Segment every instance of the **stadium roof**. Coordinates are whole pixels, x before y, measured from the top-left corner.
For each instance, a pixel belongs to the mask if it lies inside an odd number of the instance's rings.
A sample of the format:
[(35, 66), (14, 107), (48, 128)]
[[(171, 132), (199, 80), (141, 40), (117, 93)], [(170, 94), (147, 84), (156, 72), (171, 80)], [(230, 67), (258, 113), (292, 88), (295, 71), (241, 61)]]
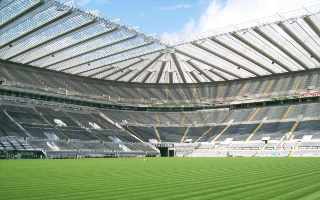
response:
[(69, 7), (52, 0), (0, 0), (0, 59), (67, 73), (101, 79), (117, 81), (149, 83), (190, 83), (224, 81), (229, 80), (262, 76), (311, 69), (320, 67), (320, 17), (319, 10), (301, 12), (294, 17), (276, 20), (270, 23), (254, 25), (250, 27), (233, 30), (173, 46), (166, 45), (151, 37), (145, 35), (127, 27), (92, 15), (74, 8)]

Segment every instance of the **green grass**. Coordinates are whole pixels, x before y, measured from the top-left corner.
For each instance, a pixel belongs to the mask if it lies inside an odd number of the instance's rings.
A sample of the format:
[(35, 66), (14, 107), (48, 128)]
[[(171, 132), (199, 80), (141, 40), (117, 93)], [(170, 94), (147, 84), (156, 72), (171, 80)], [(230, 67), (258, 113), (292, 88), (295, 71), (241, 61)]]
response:
[(146, 200), (163, 199), (187, 200), (192, 199), (196, 200), (207, 199), (213, 200), (218, 199), (239, 200), (254, 199), (252, 200), (275, 199), (291, 200), (302, 199), (320, 199), (320, 159), (312, 158), (198, 158), (175, 159), (152, 158), (148, 159), (95, 159), (73, 160), (0, 160), (0, 199), (7, 200), (73, 200), (77, 199), (88, 200), (113, 199), (117, 200), (128, 199)]

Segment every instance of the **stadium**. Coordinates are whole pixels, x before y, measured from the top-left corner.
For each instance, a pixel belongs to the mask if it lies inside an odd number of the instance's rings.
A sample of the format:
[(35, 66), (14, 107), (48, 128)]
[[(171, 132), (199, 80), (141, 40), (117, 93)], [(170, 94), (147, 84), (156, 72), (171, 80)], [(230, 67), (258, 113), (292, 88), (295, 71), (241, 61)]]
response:
[(314, 7), (259, 23), (250, 23), (236, 29), (224, 30), (177, 44), (171, 45), (128, 27), (52, 0), (0, 0), (0, 159), (0, 197), (7, 199), (211, 199), (319, 199), (319, 173), (320, 139), (320, 20), (319, 6)]

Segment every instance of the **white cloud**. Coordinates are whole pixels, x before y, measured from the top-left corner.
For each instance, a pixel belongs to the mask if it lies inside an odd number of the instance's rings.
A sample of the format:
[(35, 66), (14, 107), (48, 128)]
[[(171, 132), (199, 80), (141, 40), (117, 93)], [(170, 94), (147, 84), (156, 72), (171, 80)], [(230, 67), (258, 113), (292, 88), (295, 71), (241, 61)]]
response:
[(184, 27), (181, 31), (177, 32), (169, 33), (166, 32), (161, 35), (161, 40), (162, 40), (168, 43), (175, 43), (180, 41), (180, 40), (194, 37), (197, 33), (197, 31), (195, 31), (195, 27), (197, 26), (195, 20), (191, 19), (188, 23), (184, 25)]
[(274, 15), (278, 13), (282, 13), (299, 9), (307, 5), (315, 4), (320, 2), (319, 0), (228, 0), (224, 3), (221, 2), (221, 0), (212, 0), (205, 12), (197, 20), (193, 19), (186, 23), (183, 29), (177, 32), (173, 33), (164, 33), (161, 38), (165, 41), (173, 43), (183, 40), (187, 40), (201, 33), (211, 31), (215, 29), (246, 22), (257, 19), (267, 17)]
[(166, 6), (160, 7), (160, 10), (172, 11), (180, 9), (187, 9), (192, 7), (192, 5), (190, 4), (175, 4), (177, 5)]

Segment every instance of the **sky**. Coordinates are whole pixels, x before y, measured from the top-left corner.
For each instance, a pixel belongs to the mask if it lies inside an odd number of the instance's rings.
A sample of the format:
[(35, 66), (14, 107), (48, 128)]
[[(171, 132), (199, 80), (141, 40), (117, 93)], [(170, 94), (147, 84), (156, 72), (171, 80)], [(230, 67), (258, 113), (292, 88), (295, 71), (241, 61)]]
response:
[(66, 4), (74, 6), (91, 12), (97, 15), (111, 19), (118, 23), (127, 25), (147, 34), (161, 39), (169, 43), (176, 43), (183, 40), (188, 40), (202, 33), (209, 32), (213, 30), (228, 26), (247, 22), (253, 20), (271, 16), (282, 13), (316, 5), (320, 7), (320, 0), (59, 0)]

